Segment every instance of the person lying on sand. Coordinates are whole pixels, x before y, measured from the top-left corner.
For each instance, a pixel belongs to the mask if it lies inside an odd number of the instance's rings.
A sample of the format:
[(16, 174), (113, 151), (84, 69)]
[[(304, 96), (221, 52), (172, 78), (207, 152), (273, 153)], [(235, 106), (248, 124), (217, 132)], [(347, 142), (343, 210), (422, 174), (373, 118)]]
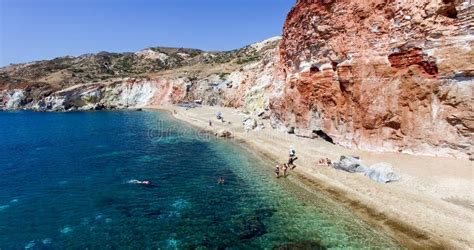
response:
[(324, 158), (322, 158), (318, 160), (316, 164), (316, 166), (326, 166), (326, 163)]
[(326, 158), (326, 162), (327, 166), (332, 166), (332, 161), (328, 158)]
[(318, 160), (316, 165), (319, 166), (330, 166), (332, 165), (332, 161), (328, 158), (322, 158)]

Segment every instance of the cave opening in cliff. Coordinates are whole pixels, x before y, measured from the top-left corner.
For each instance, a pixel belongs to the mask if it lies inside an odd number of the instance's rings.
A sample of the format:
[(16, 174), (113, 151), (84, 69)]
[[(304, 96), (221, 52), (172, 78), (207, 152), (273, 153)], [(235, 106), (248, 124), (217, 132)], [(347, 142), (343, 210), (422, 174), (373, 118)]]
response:
[(437, 14), (445, 16), (452, 19), (457, 18), (458, 14), (456, 7), (455, 3), (454, 5), (454, 0), (443, 0), (444, 6), (438, 9)]
[(323, 131), (321, 130), (313, 130), (313, 134), (315, 134), (320, 138), (321, 138), (326, 141), (331, 143), (334, 144), (334, 142), (332, 138)]
[(314, 65), (310, 67), (310, 73), (312, 74), (320, 72), (320, 70), (316, 65), (315, 67)]
[(333, 71), (337, 71), (337, 69), (338, 63), (333, 61), (334, 62), (331, 62), (332, 67)]

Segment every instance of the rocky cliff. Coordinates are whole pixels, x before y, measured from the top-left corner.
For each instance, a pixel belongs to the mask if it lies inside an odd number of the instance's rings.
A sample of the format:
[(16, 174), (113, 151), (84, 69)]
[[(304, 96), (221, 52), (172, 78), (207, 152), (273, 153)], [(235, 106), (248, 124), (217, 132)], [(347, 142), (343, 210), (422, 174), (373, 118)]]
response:
[(29, 109), (40, 111), (65, 111), (134, 108), (150, 105), (157, 105), (196, 102), (205, 104), (247, 108), (249, 111), (262, 110), (268, 107), (268, 96), (274, 74), (277, 58), (277, 46), (281, 37), (275, 37), (237, 50), (222, 52), (207, 52), (193, 49), (171, 48), (149, 48), (133, 53), (111, 53), (103, 52), (75, 57), (63, 57), (50, 60), (9, 66), (0, 69), (0, 110)]
[(270, 107), (274, 113), (274, 118), (278, 126), (289, 128), (299, 135), (308, 136), (322, 135), (338, 144), (350, 147), (378, 151), (394, 151), (432, 155), (453, 156), (461, 158), (473, 158), (474, 126), (474, 50), (474, 7), (472, 1), (448, 0), (414, 0), (410, 1), (358, 0), (299, 0), (289, 14), (285, 23), (280, 50), (281, 68), (286, 78), (283, 94), (271, 100)]
[(115, 109), (192, 102), (242, 108), (250, 112), (267, 112), (274, 128), (307, 137), (320, 137), (343, 146), (374, 151), (390, 151), (474, 159), (474, 50), (473, 3), (468, 0), (402, 0), (398, 1), (366, 0), (299, 0), (288, 15), (283, 31), (283, 38), (274, 38), (236, 50), (224, 52), (208, 52), (192, 49), (164, 48), (149, 48), (133, 53), (99, 53), (10, 66), (0, 69), (0, 109), (30, 109), (44, 111)]

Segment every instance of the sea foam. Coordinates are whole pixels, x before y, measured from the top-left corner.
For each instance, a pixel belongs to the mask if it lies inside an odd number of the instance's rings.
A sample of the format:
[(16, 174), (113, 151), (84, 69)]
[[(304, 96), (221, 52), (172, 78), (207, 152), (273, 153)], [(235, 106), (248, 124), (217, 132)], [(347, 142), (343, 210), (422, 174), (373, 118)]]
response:
[(4, 205), (0, 206), (0, 212), (9, 208), (11, 206), (9, 205)]
[(29, 242), (25, 245), (24, 249), (30, 249), (34, 248), (36, 244), (35, 241), (31, 241)]
[(67, 234), (73, 231), (73, 228), (72, 228), (68, 226), (67, 226), (63, 228), (59, 231), (63, 234)]

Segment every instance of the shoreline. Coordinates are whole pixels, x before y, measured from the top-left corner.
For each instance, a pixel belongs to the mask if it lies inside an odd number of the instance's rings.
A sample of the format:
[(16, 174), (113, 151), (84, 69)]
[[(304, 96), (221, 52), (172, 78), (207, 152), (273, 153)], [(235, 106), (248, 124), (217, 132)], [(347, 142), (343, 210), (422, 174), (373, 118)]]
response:
[[(410, 155), (395, 153), (377, 153), (346, 149), (321, 140), (297, 137), (269, 128), (268, 120), (264, 120), (266, 129), (245, 133), (241, 121), (243, 115), (236, 109), (204, 106), (190, 109), (174, 106), (148, 106), (143, 108), (165, 111), (178, 120), (184, 122), (204, 131), (213, 133), (224, 128), (231, 132), (235, 140), (272, 163), (285, 161), (289, 145), (295, 145), (300, 159), (296, 162), (297, 168), (290, 173), (311, 191), (321, 192), (350, 209), (358, 216), (374, 228), (382, 231), (402, 245), (409, 248), (474, 248), (474, 207), (468, 207), (474, 200), (474, 195), (469, 194), (474, 187), (474, 169), (471, 162), (456, 159)], [(345, 154), (358, 154), (367, 165), (383, 161), (392, 165), (402, 177), (402, 181), (386, 184), (379, 184), (363, 176), (323, 167), (315, 168), (313, 163), (320, 157), (327, 157), (336, 162), (339, 156)], [(221, 111), (225, 119), (232, 124), (221, 124), (215, 120), (214, 115), (217, 110)], [(447, 177), (439, 175), (446, 169), (442, 166), (449, 166), (450, 173)], [(213, 127), (209, 127), (208, 119), (213, 120)]]

